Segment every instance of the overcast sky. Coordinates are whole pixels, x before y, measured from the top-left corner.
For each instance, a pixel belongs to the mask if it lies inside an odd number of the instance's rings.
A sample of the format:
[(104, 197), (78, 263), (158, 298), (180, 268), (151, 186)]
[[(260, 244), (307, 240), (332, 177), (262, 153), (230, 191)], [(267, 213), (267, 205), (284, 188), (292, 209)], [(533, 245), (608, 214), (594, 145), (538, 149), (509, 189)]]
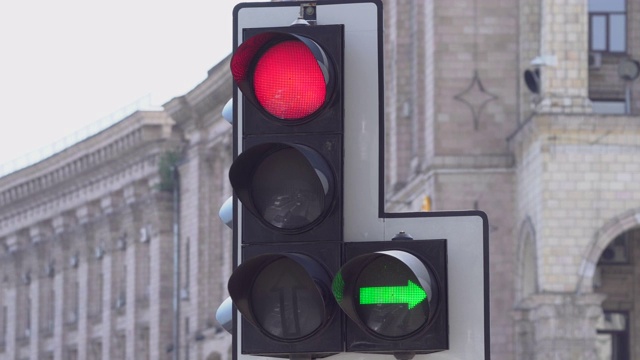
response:
[(0, 166), (65, 138), (141, 99), (158, 107), (172, 98), (186, 93), (205, 78), (208, 70), (231, 52), (232, 8), (240, 0), (120, 0), (98, 1), (74, 0), (49, 0), (19, 1), (0, 1)]

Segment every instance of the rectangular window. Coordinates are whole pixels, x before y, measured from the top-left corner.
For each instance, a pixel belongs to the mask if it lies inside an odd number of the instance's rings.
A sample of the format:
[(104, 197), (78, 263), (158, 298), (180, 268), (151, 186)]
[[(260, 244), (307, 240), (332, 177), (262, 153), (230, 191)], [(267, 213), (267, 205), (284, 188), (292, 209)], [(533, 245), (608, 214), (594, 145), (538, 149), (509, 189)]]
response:
[(590, 39), (589, 43), (591, 51), (618, 53), (622, 53), (626, 52), (626, 4), (625, 0), (589, 0), (589, 13)]
[(4, 350), (6, 342), (7, 324), (7, 307), (3, 305), (2, 307), (2, 311), (0, 314), (1, 317), (0, 322), (0, 349)]
[(47, 321), (48, 321), (47, 325), (49, 328), (48, 330), (52, 333), (53, 333), (55, 326), (55, 310), (56, 296), (55, 289), (52, 283), (49, 293), (49, 300), (47, 301), (47, 305), (42, 307), (47, 309)]
[(30, 306), (31, 308), (29, 293), (29, 286), (23, 285), (16, 288), (16, 298), (15, 311), (16, 321), (15, 328), (16, 332), (15, 335), (16, 341), (22, 345), (24, 344), (30, 335)]
[(53, 278), (49, 276), (40, 280), (40, 304), (39, 308), (40, 314), (40, 334), (45, 337), (51, 336), (53, 334), (54, 326), (54, 312), (55, 298)]
[(185, 243), (185, 255), (184, 253), (185, 262), (184, 281), (183, 279), (184, 288), (188, 288), (190, 283), (190, 268), (191, 264), (190, 253), (190, 237), (187, 237)]
[(138, 360), (142, 360), (146, 359), (147, 360), (150, 358), (149, 349), (150, 344), (149, 343), (149, 327), (142, 327), (140, 330), (140, 335), (138, 341), (138, 346), (136, 358)]
[(25, 325), (24, 332), (24, 338), (30, 338), (31, 334), (31, 318), (32, 304), (32, 300), (29, 293), (28, 293), (27, 297), (24, 327)]
[(67, 351), (67, 358), (70, 360), (77, 360), (78, 358), (78, 352), (76, 348), (68, 348)]
[(77, 310), (78, 306), (79, 286), (77, 278), (78, 278), (77, 272), (75, 268), (65, 271), (64, 286), (64, 303), (63, 324), (74, 326), (76, 325), (78, 312)]
[(75, 323), (78, 321), (79, 307), (79, 281), (76, 279), (72, 285), (71, 312), (70, 310), (69, 317), (69, 322), (71, 323)]
[(88, 311), (88, 316), (93, 324), (101, 322), (102, 312), (103, 298), (104, 276), (102, 272), (100, 261), (89, 265), (89, 270), (87, 286), (88, 288), (88, 299), (87, 303)]
[(98, 282), (96, 289), (94, 307), (95, 305), (95, 314), (97, 314), (101, 319), (103, 307), (103, 303), (104, 299), (103, 300), (104, 286), (104, 273), (103, 275), (101, 268), (99, 273), (97, 282)]
[(609, 17), (609, 51), (614, 52), (624, 52), (626, 49), (626, 16), (623, 14), (611, 14)]
[(628, 314), (623, 312), (605, 311), (603, 317), (597, 327), (597, 337), (596, 344), (598, 360), (625, 360), (630, 359), (629, 335), (628, 318)]
[(123, 241), (117, 241), (116, 246), (117, 250), (111, 254), (111, 274), (105, 274), (106, 276), (110, 275), (112, 299), (110, 301), (112, 308), (120, 312), (124, 310), (126, 295), (126, 281), (127, 275), (126, 250), (126, 246)]
[(92, 341), (91, 341), (88, 350), (87, 348), (88, 358), (91, 360), (101, 360), (102, 358), (102, 342), (99, 340), (94, 340)]
[(591, 51), (606, 51), (607, 46), (606, 35), (607, 31), (606, 26), (607, 17), (603, 15), (591, 15)]
[(140, 246), (137, 250), (135, 267), (136, 271), (135, 278), (136, 276), (136, 296), (137, 302), (143, 306), (147, 306), (150, 298), (149, 290), (150, 286), (150, 254), (148, 246)]

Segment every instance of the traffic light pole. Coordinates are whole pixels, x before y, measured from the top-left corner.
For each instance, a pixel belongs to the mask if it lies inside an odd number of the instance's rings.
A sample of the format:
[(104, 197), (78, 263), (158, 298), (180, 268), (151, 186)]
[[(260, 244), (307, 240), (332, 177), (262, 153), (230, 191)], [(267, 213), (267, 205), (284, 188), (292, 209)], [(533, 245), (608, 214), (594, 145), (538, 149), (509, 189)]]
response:
[(173, 244), (174, 248), (173, 255), (174, 268), (173, 277), (173, 320), (172, 329), (173, 347), (172, 356), (173, 360), (180, 360), (180, 230), (179, 226), (180, 222), (180, 174), (176, 163), (171, 167), (171, 171), (173, 190)]

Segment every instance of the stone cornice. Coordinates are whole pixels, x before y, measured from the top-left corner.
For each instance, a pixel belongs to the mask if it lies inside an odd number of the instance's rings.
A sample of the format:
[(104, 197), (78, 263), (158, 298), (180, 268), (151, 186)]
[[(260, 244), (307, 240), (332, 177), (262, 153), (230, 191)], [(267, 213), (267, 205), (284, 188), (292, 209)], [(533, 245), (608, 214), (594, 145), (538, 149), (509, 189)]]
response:
[(232, 85), (231, 74), (229, 68), (230, 56), (225, 59), (213, 67), (208, 73), (208, 77), (186, 94), (175, 98), (163, 105), (167, 113), (176, 121), (176, 125), (182, 128), (202, 128), (204, 121), (218, 120), (222, 120), (220, 113), (222, 108), (232, 96)]
[[(507, 139), (517, 158), (522, 155), (522, 150), (533, 143), (541, 141), (545, 143), (550, 142), (555, 144), (610, 145), (611, 139), (615, 138), (615, 142), (622, 146), (636, 145), (635, 139), (624, 135), (633, 134), (640, 134), (640, 116), (622, 115), (580, 114), (564, 114), (546, 113), (532, 116), (525, 122)], [(634, 143), (625, 144), (630, 141)]]
[(118, 191), (132, 182), (139, 181), (150, 182), (150, 178), (157, 177), (157, 156), (171, 147), (177, 147), (178, 143), (172, 139), (171, 129), (173, 122), (163, 111), (135, 113), (109, 128), (43, 161), (0, 179), (0, 236), (4, 236), (24, 228), (75, 209), (97, 199), (106, 193)]

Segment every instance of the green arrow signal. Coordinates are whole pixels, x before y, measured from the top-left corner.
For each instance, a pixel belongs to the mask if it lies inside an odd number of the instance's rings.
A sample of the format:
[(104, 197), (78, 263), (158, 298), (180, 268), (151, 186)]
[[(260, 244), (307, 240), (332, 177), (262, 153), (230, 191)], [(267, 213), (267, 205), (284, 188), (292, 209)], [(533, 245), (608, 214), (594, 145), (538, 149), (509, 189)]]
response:
[(394, 286), (372, 287), (366, 287), (360, 288), (360, 305), (383, 304), (401, 304), (405, 303), (408, 305), (408, 309), (411, 309), (427, 298), (427, 295), (422, 288), (409, 280), (407, 286)]

